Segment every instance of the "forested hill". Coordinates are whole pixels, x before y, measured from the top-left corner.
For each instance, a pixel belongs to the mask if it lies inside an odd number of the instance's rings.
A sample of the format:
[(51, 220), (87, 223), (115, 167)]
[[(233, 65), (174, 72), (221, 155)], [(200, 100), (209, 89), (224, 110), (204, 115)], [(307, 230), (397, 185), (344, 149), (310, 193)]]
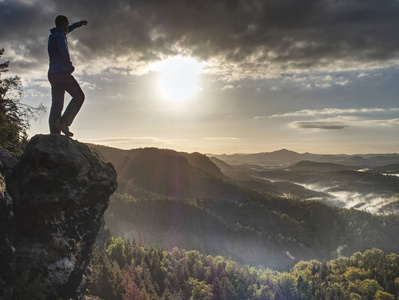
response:
[(357, 251), (363, 251), (377, 246), (387, 252), (399, 253), (397, 234), (399, 228), (397, 216), (380, 217), (353, 209), (349, 210), (336, 208), (317, 202), (261, 197), (238, 202), (226, 200), (178, 200), (155, 195), (151, 196), (132, 189), (129, 194), (114, 194), (105, 215), (107, 224), (113, 235), (132, 239), (139, 239), (152, 246), (170, 249), (176, 246), (188, 250), (197, 250), (202, 253), (229, 257), (241, 263), (272, 268), (278, 270), (287, 270), (299, 261), (312, 259), (327, 260), (343, 255), (350, 255)]
[[(301, 260), (317, 259), (328, 260), (341, 255), (350, 255), (355, 252), (378, 247), (385, 251), (399, 253), (399, 244), (396, 237), (399, 229), (398, 216), (377, 216), (353, 209), (349, 210), (336, 208), (316, 201), (304, 201), (250, 190), (248, 183), (244, 189), (239, 182), (220, 175), (215, 166), (206, 156), (195, 153), (196, 167), (189, 162), (190, 154), (183, 154), (175, 151), (152, 148), (129, 150), (121, 150), (95, 146), (96, 150), (107, 160), (113, 163), (117, 169), (119, 186), (118, 193), (112, 196), (109, 208), (106, 212), (106, 221), (113, 235), (131, 239), (141, 239), (148, 245), (170, 249), (176, 246), (188, 250), (198, 250), (205, 254), (224, 255), (242, 263), (246, 263), (256, 266), (260, 265), (279, 270), (287, 270)], [(212, 169), (213, 175), (206, 171)]]
[(90, 147), (101, 155), (105, 160), (111, 162), (115, 167), (118, 174), (121, 191), (124, 188), (128, 189), (131, 184), (138, 186), (146, 190), (168, 196), (180, 198), (214, 198), (236, 200), (242, 199), (248, 195), (248, 191), (235, 185), (230, 183), (217, 166), (205, 155), (198, 153), (183, 153), (172, 150), (153, 148), (144, 148), (129, 150), (123, 150), (95, 145), (90, 145)]
[(127, 167), (126, 163), (130, 163), (145, 157), (155, 159), (147, 167), (160, 168), (159, 162), (172, 157), (185, 158), (190, 165), (202, 171), (210, 174), (216, 177), (225, 178), (225, 176), (221, 171), (206, 155), (196, 152), (190, 153), (174, 151), (169, 149), (149, 148), (142, 148), (127, 150), (92, 144), (87, 145), (106, 159), (114, 164), (119, 171), (124, 172)]

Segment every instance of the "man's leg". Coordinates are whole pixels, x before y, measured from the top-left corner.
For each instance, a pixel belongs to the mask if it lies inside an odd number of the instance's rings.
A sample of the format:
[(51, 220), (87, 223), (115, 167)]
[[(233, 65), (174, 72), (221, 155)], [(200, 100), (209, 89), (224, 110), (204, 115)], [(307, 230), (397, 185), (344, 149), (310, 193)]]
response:
[(56, 121), (60, 118), (62, 113), (64, 102), (65, 89), (64, 88), (60, 83), (57, 77), (58, 77), (57, 74), (49, 74), (49, 80), (51, 84), (52, 104), (49, 117), (49, 123), (50, 133), (53, 134), (60, 134), (61, 132), (59, 128), (55, 125)]
[(85, 97), (84, 93), (83, 92), (78, 83), (72, 75), (69, 75), (65, 86), (65, 90), (72, 96), (72, 98), (67, 107), (64, 113), (60, 119), (61, 122), (68, 126), (70, 126), (80, 109), (84, 101)]

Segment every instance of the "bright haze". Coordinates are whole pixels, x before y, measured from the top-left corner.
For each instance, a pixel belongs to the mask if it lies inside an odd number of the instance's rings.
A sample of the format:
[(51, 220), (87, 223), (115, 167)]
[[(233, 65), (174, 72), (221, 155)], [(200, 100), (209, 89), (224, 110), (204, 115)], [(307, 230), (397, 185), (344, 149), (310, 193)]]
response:
[[(71, 59), (76, 69), (74, 75), (80, 83), (86, 95), (86, 100), (71, 129), (78, 140), (120, 148), (155, 147), (207, 153), (249, 153), (273, 151), (284, 148), (299, 152), (328, 153), (386, 153), (399, 152), (399, 37), (399, 2), (392, 0), (300, 0), (210, 0), (200, 1), (130, 0), (64, 1), (42, 0), (0, 0), (0, 48), (6, 49), (2, 60), (10, 60), (10, 71), (6, 76), (17, 75), (22, 77), (25, 103), (35, 105), (42, 103), (49, 108), (51, 103), (47, 71), (48, 67), (47, 40), (56, 16), (60, 14), (68, 16), (71, 23), (87, 19), (88, 25), (77, 29), (68, 35)], [(47, 115), (32, 124), (29, 134), (48, 133)]]

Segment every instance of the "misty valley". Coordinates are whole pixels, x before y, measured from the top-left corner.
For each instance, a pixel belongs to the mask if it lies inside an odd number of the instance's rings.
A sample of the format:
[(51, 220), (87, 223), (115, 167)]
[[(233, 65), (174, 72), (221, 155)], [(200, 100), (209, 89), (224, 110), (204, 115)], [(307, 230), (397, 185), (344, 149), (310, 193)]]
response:
[[(281, 271), (288, 270), (301, 260), (327, 260), (377, 247), (387, 251), (398, 252), (397, 232), (399, 228), (397, 212), (399, 188), (399, 177), (395, 176), (398, 172), (399, 155), (360, 158), (328, 156), (329, 161), (324, 157), (314, 155), (314, 161), (303, 160), (294, 152), (284, 150), (273, 152), (254, 159), (251, 155), (229, 156), (204, 155), (199, 153), (187, 153), (155, 148), (124, 150), (95, 145), (90, 146), (105, 159), (113, 163), (118, 173), (119, 188), (111, 198), (110, 206), (105, 214), (106, 223), (113, 236), (138, 241), (150, 246), (171, 249), (175, 247), (188, 250), (197, 250), (205, 254), (225, 256), (244, 264), (266, 267)], [(349, 164), (337, 164), (338, 159)], [(379, 165), (381, 161), (389, 163)], [(305, 158), (312, 158), (310, 153)]]
[[(258, 166), (249, 166), (243, 165), (231, 167), (225, 170), (227, 174), (241, 181), (243, 185), (262, 191), (274, 193), (284, 197), (294, 197), (304, 200), (316, 200), (324, 203), (343, 208), (354, 208), (376, 214), (397, 214), (399, 206), (399, 187), (398, 182), (399, 170), (398, 157), (392, 156), (390, 164), (380, 166), (373, 162), (360, 164), (344, 165), (333, 163), (306, 161), (301, 161), (287, 167)], [(222, 168), (226, 167), (214, 158), (214, 162)]]

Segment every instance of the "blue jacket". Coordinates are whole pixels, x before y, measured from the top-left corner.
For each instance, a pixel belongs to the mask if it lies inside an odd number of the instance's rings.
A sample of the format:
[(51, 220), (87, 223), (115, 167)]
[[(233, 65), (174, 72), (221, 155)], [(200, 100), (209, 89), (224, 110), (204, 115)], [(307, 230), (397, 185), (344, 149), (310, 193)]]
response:
[[(71, 62), (68, 48), (68, 44), (65, 31), (62, 29), (56, 27), (50, 30), (51, 33), (48, 40), (49, 67), (48, 73), (61, 72), (67, 72), (72, 73), (75, 69)], [(74, 23), (68, 27), (68, 33), (75, 29), (78, 23)]]

